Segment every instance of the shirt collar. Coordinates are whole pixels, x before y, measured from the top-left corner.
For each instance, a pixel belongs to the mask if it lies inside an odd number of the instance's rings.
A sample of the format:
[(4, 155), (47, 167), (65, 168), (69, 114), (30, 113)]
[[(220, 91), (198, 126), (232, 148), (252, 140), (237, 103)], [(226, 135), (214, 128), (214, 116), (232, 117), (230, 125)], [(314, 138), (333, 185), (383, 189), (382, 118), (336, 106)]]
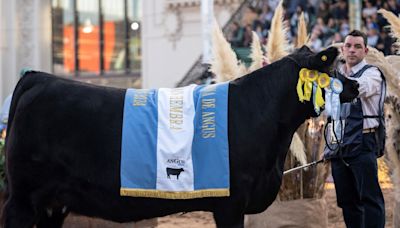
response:
[[(367, 65), (367, 62), (364, 60), (361, 61), (361, 62), (351, 68), (351, 75), (354, 75), (355, 74), (360, 70), (366, 65)], [(340, 73), (341, 73), (348, 76), (350, 76), (345, 73), (346, 66), (344, 63), (340, 68)]]

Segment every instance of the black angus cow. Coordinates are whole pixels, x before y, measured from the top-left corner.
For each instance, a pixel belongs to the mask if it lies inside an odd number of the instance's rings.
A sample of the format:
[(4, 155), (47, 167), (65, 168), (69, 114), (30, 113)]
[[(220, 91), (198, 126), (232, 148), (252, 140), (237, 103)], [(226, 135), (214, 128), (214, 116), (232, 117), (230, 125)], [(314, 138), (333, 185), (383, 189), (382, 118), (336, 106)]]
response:
[[(245, 214), (261, 213), (275, 200), (281, 183), (284, 161), (293, 135), (298, 126), (308, 118), (316, 115), (311, 102), (299, 103), (296, 87), (300, 69), (304, 67), (325, 72), (332, 64), (338, 53), (337, 48), (330, 48), (316, 55), (304, 46), (293, 54), (243, 77), (230, 82), (228, 120), (229, 125), (230, 175), (230, 197), (224, 197), (178, 200), (126, 197), (120, 196), (120, 167), (122, 122), (125, 90), (91, 85), (59, 78), (40, 72), (31, 72), (20, 80), (15, 90), (11, 107), (6, 145), (6, 160), (7, 196), (3, 210), (3, 228), (46, 227), (60, 227), (69, 212), (120, 222), (137, 221), (179, 212), (202, 211), (212, 211), (218, 227), (243, 227)], [(355, 81), (350, 81), (345, 87), (351, 98), (358, 94)]]

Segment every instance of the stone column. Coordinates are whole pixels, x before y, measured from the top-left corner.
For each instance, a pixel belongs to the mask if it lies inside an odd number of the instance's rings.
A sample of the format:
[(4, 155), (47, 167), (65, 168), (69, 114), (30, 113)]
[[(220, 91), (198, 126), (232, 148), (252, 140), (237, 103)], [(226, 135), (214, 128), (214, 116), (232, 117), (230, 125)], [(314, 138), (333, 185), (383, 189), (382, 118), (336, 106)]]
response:
[(1, 8), (0, 21), (0, 53), (1, 59), (0, 66), (0, 93), (1, 103), (7, 95), (12, 92), (17, 80), (15, 69), (16, 59), (16, 50), (17, 46), (16, 37), (17, 26), (16, 19), (16, 1), (0, 1)]
[(31, 0), (18, 0), (17, 18), (18, 34), (17, 32), (18, 52), (18, 59), (16, 67), (18, 71), (23, 68), (28, 67), (36, 70), (51, 71), (51, 1)]
[(349, 2), (348, 0), (349, 8), (349, 23), (351, 30), (355, 29), (360, 30), (361, 28), (361, 17), (362, 5), (361, 0), (350, 0)]
[(8, 94), (12, 92), (19, 78), (19, 73), (22, 68), (27, 67), (38, 70), (51, 72), (51, 1), (31, 0), (15, 0), (13, 1), (1, 1), (0, 16), (0, 100), (4, 99)]

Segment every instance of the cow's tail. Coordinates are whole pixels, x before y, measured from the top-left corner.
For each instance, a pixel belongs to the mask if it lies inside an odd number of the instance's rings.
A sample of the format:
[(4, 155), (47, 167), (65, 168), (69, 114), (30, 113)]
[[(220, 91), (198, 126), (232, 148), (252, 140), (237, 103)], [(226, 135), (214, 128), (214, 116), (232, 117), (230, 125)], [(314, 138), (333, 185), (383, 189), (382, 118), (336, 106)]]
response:
[[(17, 106), (21, 96), (35, 85), (36, 80), (31, 80), (29, 74), (35, 74), (38, 72), (34, 71), (27, 71), (22, 74), (22, 75), (15, 88), (12, 97), (12, 99), (9, 112), (9, 116), (7, 124), (7, 135), (9, 134), (12, 124)], [(6, 146), (7, 144), (7, 137), (6, 139)]]
[(38, 72), (32, 71), (27, 71), (23, 73), (14, 90), (10, 107), (8, 120), (7, 124), (5, 144), (2, 152), (5, 157), (3, 171), (4, 169), (4, 177), (0, 177), (4, 179), (4, 186), (2, 212), (0, 220), (0, 224), (4, 224), (4, 207), (6, 203), (9, 196), (10, 191), (8, 183), (7, 170), (7, 154), (11, 151), (8, 151), (9, 145), (8, 146), (9, 137), (8, 137), (12, 128), (14, 118), (18, 104), (20, 99), (23, 94), (34, 86), (36, 80), (31, 80), (29, 74), (34, 74)]

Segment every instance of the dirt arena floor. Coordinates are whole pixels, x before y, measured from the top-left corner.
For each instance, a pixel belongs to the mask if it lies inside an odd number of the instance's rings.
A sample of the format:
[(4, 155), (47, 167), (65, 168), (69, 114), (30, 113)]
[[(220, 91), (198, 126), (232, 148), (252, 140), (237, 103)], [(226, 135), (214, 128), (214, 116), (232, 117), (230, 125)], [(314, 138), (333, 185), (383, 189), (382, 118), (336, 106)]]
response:
[[(181, 214), (176, 214), (159, 218), (156, 223), (152, 220), (143, 221), (135, 225), (131, 223), (120, 224), (99, 219), (96, 219), (73, 215), (68, 216), (63, 227), (68, 228), (144, 228), (216, 228), (211, 213), (205, 212), (193, 212), (191, 213)], [(328, 208), (328, 228), (345, 228), (340, 208), (337, 208), (335, 190), (332, 185), (328, 186), (325, 191), (325, 197)], [(393, 216), (394, 200), (393, 189), (390, 185), (389, 187), (383, 187), (383, 191), (385, 200), (386, 212), (386, 228), (393, 228)]]
[[(195, 212), (191, 213), (183, 214), (179, 214), (163, 217), (158, 219), (158, 224), (157, 228), (181, 228), (185, 227), (196, 228), (214, 228), (215, 226), (211, 213), (203, 212)], [(325, 196), (328, 207), (328, 228), (345, 228), (342, 215), (341, 213), (341, 209), (337, 207), (336, 202), (336, 195), (334, 189), (331, 188), (326, 190)], [(393, 210), (394, 205), (393, 192), (392, 188), (384, 188), (383, 191), (385, 200), (386, 212), (386, 228), (392, 228)]]

